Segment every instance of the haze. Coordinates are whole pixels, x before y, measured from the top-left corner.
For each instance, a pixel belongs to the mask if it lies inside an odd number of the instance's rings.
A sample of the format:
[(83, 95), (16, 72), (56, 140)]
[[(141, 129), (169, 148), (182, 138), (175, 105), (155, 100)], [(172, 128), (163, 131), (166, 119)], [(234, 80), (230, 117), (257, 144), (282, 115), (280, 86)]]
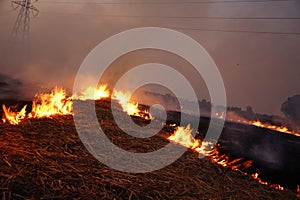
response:
[[(122, 31), (133, 28), (149, 26), (165, 27), (177, 30), (186, 34), (198, 41), (208, 52), (217, 65), (222, 75), (226, 88), (228, 105), (241, 107), (252, 106), (255, 112), (274, 114), (280, 114), (281, 104), (289, 97), (300, 93), (300, 1), (292, 0), (253, 2), (242, 2), (238, 0), (231, 2), (201, 1), (167, 0), (102, 1), (98, 0), (89, 1), (61, 0), (63, 1), (48, 0), (40, 1), (34, 4), (40, 11), (39, 15), (30, 21), (31, 28), (29, 45), (11, 37), (11, 33), (19, 11), (11, 8), (10, 1), (0, 0), (0, 73), (6, 75), (1, 77), (10, 77), (29, 84), (31, 94), (42, 88), (50, 88), (58, 85), (66, 88), (71, 91), (75, 75), (82, 61), (94, 47), (107, 38)], [(163, 62), (182, 70), (188, 75), (194, 74), (183, 62), (171, 55), (157, 51), (144, 51), (125, 56), (113, 64), (122, 68), (118, 73), (134, 65), (152, 61)], [(202, 80), (195, 77), (193, 84), (200, 93), (201, 98), (210, 99)], [(113, 79), (116, 74), (112, 72), (107, 80)], [(31, 85), (36, 84), (36, 89)]]

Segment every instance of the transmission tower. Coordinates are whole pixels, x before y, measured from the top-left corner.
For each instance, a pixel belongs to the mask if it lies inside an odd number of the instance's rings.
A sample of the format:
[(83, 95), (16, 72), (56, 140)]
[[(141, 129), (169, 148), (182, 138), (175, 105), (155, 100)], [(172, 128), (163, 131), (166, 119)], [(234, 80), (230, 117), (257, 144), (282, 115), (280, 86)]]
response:
[(18, 14), (17, 19), (13, 27), (12, 33), (12, 37), (17, 38), (21, 33), (22, 35), (22, 39), (28, 38), (30, 33), (30, 18), (31, 16), (35, 17), (38, 15), (39, 11), (33, 4), (34, 3), (38, 1), (39, 0), (30, 1), (32, 0), (22, 0), (20, 1), (13, 1), (11, 2), (13, 9), (18, 10), (16, 9), (20, 9)]

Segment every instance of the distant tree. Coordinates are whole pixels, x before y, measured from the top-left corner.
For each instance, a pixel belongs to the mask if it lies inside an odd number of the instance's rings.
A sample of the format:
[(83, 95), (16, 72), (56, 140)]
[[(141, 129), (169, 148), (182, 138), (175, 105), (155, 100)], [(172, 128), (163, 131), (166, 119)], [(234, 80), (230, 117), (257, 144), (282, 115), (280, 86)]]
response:
[(290, 97), (282, 104), (281, 109), (282, 113), (289, 119), (296, 124), (300, 125), (300, 95), (296, 95), (292, 97)]

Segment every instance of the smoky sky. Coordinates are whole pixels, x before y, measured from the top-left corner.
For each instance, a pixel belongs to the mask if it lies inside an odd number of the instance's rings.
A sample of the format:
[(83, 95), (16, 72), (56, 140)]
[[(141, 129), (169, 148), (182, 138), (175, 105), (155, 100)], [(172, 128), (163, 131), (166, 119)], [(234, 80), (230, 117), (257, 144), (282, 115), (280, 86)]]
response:
[[(98, 0), (88, 1), (79, 0), (57, 1), (51, 0), (39, 1), (34, 4), (40, 11), (39, 16), (30, 19), (30, 40), (23, 42), (20, 38), (15, 38), (11, 35), (19, 10), (13, 10), (9, 1), (0, 0), (0, 73), (14, 80), (20, 80), (39, 86), (34, 88), (49, 88), (59, 85), (71, 91), (76, 73), (84, 59), (92, 49), (102, 41), (113, 35), (131, 28), (153, 26), (171, 28), (184, 33), (196, 40), (204, 47), (213, 59), (220, 70), (226, 88), (228, 105), (241, 107), (252, 106), (255, 112), (274, 114), (279, 114), (282, 103), (289, 97), (300, 93), (300, 35), (261, 33), (213, 31), (206, 30), (236, 30), (260, 32), (285, 32), (300, 33), (300, 19), (283, 19), (287, 18), (300, 18), (300, 1), (295, 1), (214, 3), (200, 4), (176, 3), (184, 0), (170, 1), (166, 0), (158, 1), (128, 1), (102, 1)], [(135, 63), (150, 62), (145, 51), (144, 55), (123, 57), (121, 61), (116, 62), (121, 69)], [(186, 65), (171, 57), (162, 55), (156, 56), (157, 60), (182, 68), (188, 74), (193, 74)], [(200, 98), (209, 99), (205, 84), (201, 81), (194, 80), (195, 88), (202, 93)], [(189, 17), (215, 17), (240, 18), (244, 19), (194, 18), (186, 18)], [(244, 18), (268, 18), (269, 19), (246, 19)], [(115, 4), (106, 4), (102, 2), (115, 2)], [(109, 73), (113, 76), (107, 79), (113, 79), (114, 73)], [(146, 2), (157, 2), (152, 5)], [(206, 31), (196, 30), (192, 29), (205, 29)], [(31, 92), (38, 89), (30, 88)], [(179, 62), (183, 66), (178, 66)]]

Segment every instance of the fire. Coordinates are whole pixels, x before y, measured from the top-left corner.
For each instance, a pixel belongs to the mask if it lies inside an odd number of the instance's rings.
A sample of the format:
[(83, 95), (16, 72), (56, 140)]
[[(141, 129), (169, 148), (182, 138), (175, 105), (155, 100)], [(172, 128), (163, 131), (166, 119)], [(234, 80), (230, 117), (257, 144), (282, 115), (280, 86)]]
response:
[(79, 94), (74, 94), (72, 98), (74, 99), (81, 100), (89, 100), (87, 99), (94, 100), (99, 100), (103, 98), (108, 98), (110, 95), (110, 93), (108, 89), (107, 88), (107, 84), (103, 84), (105, 85), (101, 85), (96, 88), (94, 87), (88, 87), (86, 90)]
[(258, 120), (251, 122), (252, 125), (263, 128), (266, 128), (280, 132), (291, 134), (298, 136), (300, 136), (300, 134), (290, 130), (287, 127), (283, 126), (279, 126), (267, 124), (264, 124)]
[[(18, 112), (14, 112), (12, 107), (2, 106), (4, 112), (2, 119), (4, 123), (7, 122), (11, 124), (16, 125), (26, 118), (37, 118), (50, 117), (54, 115), (67, 115), (72, 114), (72, 99), (85, 100), (89, 99), (98, 100), (109, 97), (110, 93), (107, 88), (107, 85), (101, 85), (96, 88), (90, 87), (80, 94), (78, 95), (68, 96), (65, 90), (56, 87), (49, 93), (40, 93), (36, 95), (32, 103), (32, 109), (30, 113), (26, 114), (27, 104)], [(198, 153), (201, 153), (209, 157), (211, 161), (226, 168), (230, 168), (233, 170), (245, 169), (252, 166), (252, 160), (245, 161), (243, 158), (232, 159), (228, 156), (220, 153), (216, 147), (212, 150), (209, 150), (213, 143), (200, 140), (201, 139), (195, 139), (192, 134), (193, 130), (189, 124), (185, 127), (178, 126), (172, 135), (167, 138), (170, 141), (188, 148)], [(141, 111), (137, 102), (135, 103), (130, 101), (130, 94), (119, 91), (114, 91), (111, 96), (111, 98), (117, 100), (124, 112), (125, 112), (129, 115), (142, 117), (146, 119), (152, 119), (152, 118), (148, 111)], [(258, 127), (267, 128), (282, 132), (293, 134), (300, 136), (300, 134), (290, 131), (287, 127), (264, 124), (260, 120), (246, 123), (251, 124)], [(260, 183), (280, 190), (284, 189), (282, 186), (262, 181), (258, 173), (250, 175)], [(224, 118), (224, 113), (216, 113), (216, 116), (220, 118)], [(300, 195), (300, 187), (297, 185), (297, 191), (299, 197)], [(171, 124), (168, 126), (176, 126), (176, 124)]]
[(128, 93), (124, 93), (120, 91), (114, 91), (113, 94), (112, 98), (117, 100), (118, 102), (121, 106), (124, 112), (125, 112), (129, 115), (134, 116), (140, 116), (139, 112), (140, 113), (141, 112), (138, 107), (138, 103), (134, 103), (130, 101), (130, 94)]
[[(262, 123), (262, 122), (258, 120), (254, 121), (250, 121), (245, 119), (241, 120), (242, 119), (227, 118), (226, 120), (235, 122), (240, 123), (251, 125), (257, 126), (258, 127), (265, 128), (273, 130), (284, 133), (295, 135), (300, 137), (300, 133), (298, 133), (289, 129), (288, 127), (283, 126), (279, 126), (273, 125), (266, 123)], [(216, 113), (216, 116), (220, 118), (220, 114)]]
[(20, 112), (13, 112), (12, 113), (11, 108), (6, 108), (5, 104), (3, 107), (4, 115), (2, 119), (4, 123), (8, 122), (11, 124), (16, 125), (20, 123), (23, 119), (28, 118), (35, 118), (50, 117), (54, 115), (65, 115), (72, 114), (72, 104), (71, 97), (67, 97), (65, 90), (56, 87), (56, 88), (49, 93), (41, 93), (36, 95), (32, 103), (32, 111), (28, 114), (26, 114), (26, 111), (27, 105), (24, 106)]
[[(11, 124), (16, 125), (20, 123), (23, 119), (28, 118), (35, 118), (50, 117), (54, 115), (67, 115), (72, 114), (72, 99), (85, 100), (89, 99), (94, 100), (98, 100), (110, 97), (110, 93), (107, 88), (107, 84), (98, 86), (97, 88), (89, 87), (83, 92), (79, 94), (75, 94), (72, 96), (67, 96), (66, 91), (62, 89), (57, 87), (49, 93), (40, 93), (36, 95), (32, 103), (32, 111), (28, 114), (26, 114), (26, 106), (19, 112), (13, 112), (11, 108), (7, 108), (3, 104), (3, 111), (4, 113), (2, 119), (4, 123), (7, 122)], [(124, 93), (120, 91), (115, 91), (111, 97), (111, 98), (117, 100), (121, 106), (124, 112), (126, 112), (128, 115), (141, 117), (148, 120), (151, 119), (155, 119), (151, 115), (146, 109), (142, 111), (138, 108), (139, 104), (131, 102), (129, 93)]]
[(3, 111), (4, 113), (2, 119), (4, 123), (7, 122), (8, 122), (13, 125), (17, 125), (22, 120), (26, 117), (26, 109), (27, 105), (26, 105), (22, 108), (20, 112), (14, 112), (10, 109), (12, 108), (6, 108), (6, 106), (4, 105), (2, 105)]
[(66, 92), (65, 90), (56, 87), (54, 90), (49, 93), (44, 93), (38, 94), (36, 95), (34, 100), (33, 101), (31, 114), (30, 112), (28, 116), (30, 118), (35, 118), (50, 117), (50, 116), (59, 114), (60, 115), (65, 115), (72, 114), (72, 104), (71, 97), (67, 97)]
[(223, 155), (221, 154), (220, 153), (217, 148), (215, 148), (207, 155), (209, 155), (212, 162), (216, 163), (221, 166), (225, 168), (231, 168), (232, 170), (245, 169), (251, 167), (253, 162), (252, 160), (248, 160), (246, 161), (242, 158), (232, 159), (228, 156), (224, 154)]
[(193, 129), (190, 128), (190, 124), (189, 124), (185, 127), (180, 127), (182, 126), (177, 127), (172, 135), (167, 138), (170, 141), (176, 143), (180, 145), (188, 148), (198, 153), (204, 154), (206, 156), (211, 152), (207, 150), (210, 145), (211, 147), (212, 143), (210, 142), (204, 142), (199, 139), (195, 139), (192, 134)]
[(201, 144), (201, 141), (198, 140), (193, 137), (192, 134), (193, 129), (190, 128), (190, 124), (186, 126), (188, 127), (182, 127), (180, 126), (176, 128), (174, 134), (168, 137), (168, 141), (169, 140), (173, 142), (181, 145), (185, 147), (189, 148), (193, 150), (197, 150)]
[(253, 174), (251, 176), (261, 184), (266, 185), (270, 187), (274, 188), (278, 190), (283, 190), (285, 189), (281, 186), (277, 184), (271, 184), (267, 182), (262, 181), (261, 178), (260, 178), (258, 173)]

